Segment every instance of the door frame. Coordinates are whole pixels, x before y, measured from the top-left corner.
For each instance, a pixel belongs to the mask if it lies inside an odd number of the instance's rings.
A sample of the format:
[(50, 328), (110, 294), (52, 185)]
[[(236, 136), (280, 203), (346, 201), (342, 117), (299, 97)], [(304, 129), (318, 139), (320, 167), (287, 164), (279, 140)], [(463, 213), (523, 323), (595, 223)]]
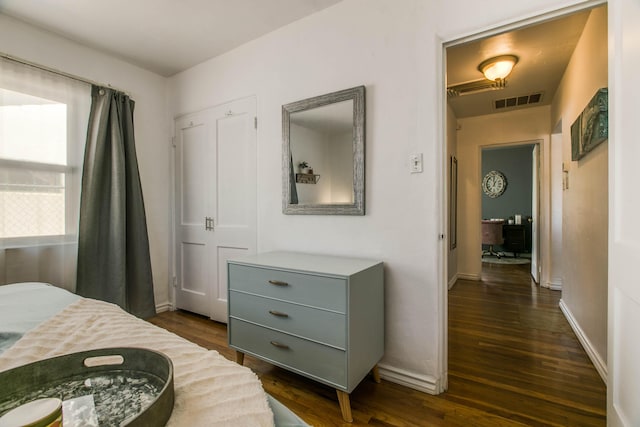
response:
[(437, 148), (439, 160), (436, 165), (439, 172), (439, 181), (438, 189), (441, 208), (439, 223), (442, 237), (439, 251), (438, 322), (440, 329), (438, 335), (439, 352), (437, 358), (437, 365), (439, 369), (439, 379), (437, 383), (436, 392), (442, 392), (446, 390), (448, 385), (448, 267), (449, 243), (447, 234), (444, 230), (449, 230), (449, 213), (448, 200), (449, 196), (448, 181), (448, 166), (449, 158), (447, 140), (447, 123), (446, 56), (447, 48), (473, 41), (484, 39), (509, 31), (520, 29), (607, 4), (607, 0), (588, 0), (584, 2), (567, 6), (519, 19), (515, 18), (502, 25), (489, 26), (470, 34), (466, 32), (436, 39), (436, 68), (440, 89), (436, 97), (437, 107), (441, 113), (437, 133), (440, 143)]
[[(549, 150), (545, 148), (545, 139), (534, 139), (528, 140), (480, 145), (478, 158), (479, 162), (478, 171), (481, 173), (477, 180), (482, 181), (482, 152), (486, 149), (505, 149), (529, 145), (538, 147), (538, 166), (537, 181), (532, 183), (538, 187), (536, 204), (538, 205), (536, 217), (532, 216), (532, 220), (538, 224), (537, 237), (532, 235), (532, 266), (533, 264), (533, 239), (537, 238), (537, 260), (539, 271), (539, 279), (537, 284), (542, 286), (544, 274), (543, 273), (546, 267), (542, 261), (541, 254), (550, 251), (549, 239), (543, 243), (540, 237), (544, 229), (548, 232), (548, 225), (550, 222), (544, 212), (549, 212), (550, 208), (549, 197), (550, 194), (542, 192), (543, 186), (543, 165), (548, 163), (549, 159), (546, 154)], [(482, 211), (482, 197), (480, 194), (480, 207)], [(532, 177), (534, 171), (532, 169)], [(532, 205), (532, 213), (534, 212)]]

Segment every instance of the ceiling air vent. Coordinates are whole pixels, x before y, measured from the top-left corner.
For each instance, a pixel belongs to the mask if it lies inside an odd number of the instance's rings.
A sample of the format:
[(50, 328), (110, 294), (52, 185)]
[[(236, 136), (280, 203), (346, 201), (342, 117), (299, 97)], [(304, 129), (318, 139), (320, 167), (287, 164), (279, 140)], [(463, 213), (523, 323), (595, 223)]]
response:
[(491, 81), (486, 79), (480, 79), (459, 84), (448, 86), (447, 89), (448, 98), (478, 93), (493, 90), (505, 89), (506, 85), (506, 81), (504, 80)]
[(508, 108), (511, 108), (523, 106), (540, 103), (542, 99), (542, 93), (535, 93), (528, 95), (499, 99), (494, 101), (494, 108), (497, 110)]

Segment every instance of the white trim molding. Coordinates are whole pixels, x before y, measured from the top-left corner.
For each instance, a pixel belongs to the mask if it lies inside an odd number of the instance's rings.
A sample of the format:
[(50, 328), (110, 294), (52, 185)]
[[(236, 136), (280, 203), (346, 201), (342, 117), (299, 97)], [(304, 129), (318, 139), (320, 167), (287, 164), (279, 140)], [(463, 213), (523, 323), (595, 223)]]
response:
[(459, 273), (457, 275), (457, 279), (467, 280), (476, 281), (480, 281), (481, 279), (480, 275), (479, 274)]
[(607, 384), (607, 366), (586, 335), (580, 326), (570, 310), (561, 298), (559, 306), (564, 315), (593, 364), (605, 384)]
[(556, 291), (561, 291), (562, 289), (562, 279), (552, 278), (551, 280), (543, 282), (540, 286)]
[(390, 382), (405, 386), (409, 388), (430, 394), (436, 395), (444, 391), (443, 385), (441, 381), (431, 376), (419, 374), (384, 364), (378, 364), (379, 372), (381, 378)]
[(450, 290), (454, 285), (458, 279), (459, 277), (458, 273), (457, 273), (449, 280), (448, 285), (448, 290)]
[(173, 310), (173, 305), (169, 302), (164, 302), (166, 303), (158, 304), (156, 306), (156, 313), (160, 313)]

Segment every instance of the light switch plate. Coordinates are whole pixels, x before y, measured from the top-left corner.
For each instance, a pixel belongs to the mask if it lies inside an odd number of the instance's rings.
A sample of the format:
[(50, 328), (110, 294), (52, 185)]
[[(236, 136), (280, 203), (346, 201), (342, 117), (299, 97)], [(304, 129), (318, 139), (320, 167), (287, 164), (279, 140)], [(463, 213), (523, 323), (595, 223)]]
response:
[(409, 157), (409, 165), (410, 173), (422, 173), (423, 171), (423, 158), (422, 153), (414, 153), (416, 154), (411, 154)]

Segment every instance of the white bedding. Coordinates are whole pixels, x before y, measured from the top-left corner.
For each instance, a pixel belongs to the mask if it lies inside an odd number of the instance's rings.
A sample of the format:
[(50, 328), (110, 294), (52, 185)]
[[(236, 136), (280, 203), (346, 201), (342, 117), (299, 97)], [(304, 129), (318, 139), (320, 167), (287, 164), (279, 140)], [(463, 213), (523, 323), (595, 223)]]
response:
[(15, 343), (25, 333), (59, 312), (65, 307), (79, 299), (80, 297), (58, 287), (42, 283), (30, 282), (0, 286), (0, 354)]
[(267, 401), (267, 397), (257, 376), (249, 369), (228, 360), (215, 351), (209, 351), (176, 335), (130, 315), (114, 305), (96, 300), (80, 298), (49, 319), (44, 321), (28, 331), (14, 344), (0, 355), (0, 372), (34, 361), (59, 355), (99, 348), (123, 346), (149, 348), (166, 354), (174, 363), (175, 406), (167, 426), (274, 426), (273, 414)]

